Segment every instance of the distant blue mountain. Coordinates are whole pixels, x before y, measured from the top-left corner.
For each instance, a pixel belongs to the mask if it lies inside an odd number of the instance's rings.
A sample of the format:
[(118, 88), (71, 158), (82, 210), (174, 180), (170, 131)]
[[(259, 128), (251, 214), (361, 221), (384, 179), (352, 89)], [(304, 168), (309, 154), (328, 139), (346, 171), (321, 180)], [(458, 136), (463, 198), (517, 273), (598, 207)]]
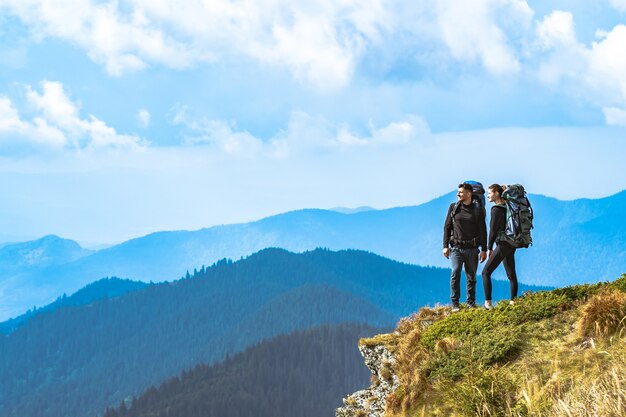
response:
[(3, 245), (0, 249), (0, 267), (4, 270), (31, 268), (37, 268), (60, 265), (71, 262), (93, 253), (94, 252), (83, 248), (77, 243), (71, 240), (60, 238), (54, 235), (49, 235), (37, 240)]
[[(43, 268), (0, 271), (0, 290), (5, 294), (0, 303), (0, 319), (23, 312), (34, 304), (42, 305), (55, 299), (59, 294), (72, 292), (101, 277), (114, 276), (146, 281), (174, 280), (188, 270), (211, 264), (222, 258), (238, 259), (268, 247), (279, 247), (298, 252), (324, 247), (336, 250), (350, 248), (367, 250), (394, 259), (414, 264), (447, 267), (450, 263), (441, 255), (442, 227), (448, 205), (455, 200), (454, 192), (426, 203), (418, 206), (365, 211), (349, 214), (329, 210), (307, 209), (281, 214), (250, 223), (218, 226), (195, 231), (158, 232), (111, 247), (69, 262), (58, 262)], [(563, 201), (539, 195), (529, 195), (536, 214), (533, 248), (518, 251), (518, 265), (520, 281), (540, 285), (559, 285), (613, 279), (626, 270), (626, 224), (619, 220), (626, 203), (626, 190), (612, 196), (596, 200), (586, 199)]]
[(352, 214), (369, 211), (375, 210), (377, 210), (373, 208), (368, 206), (363, 206), (355, 208), (337, 207), (331, 208), (330, 210), (345, 214)]
[[(62, 269), (63, 265), (69, 264), (95, 252), (83, 248), (76, 242), (53, 235), (49, 235), (37, 240), (25, 242), (5, 244), (0, 247), (0, 320), (8, 319), (22, 313), (36, 305), (47, 304), (65, 292), (75, 291), (83, 285), (76, 287), (66, 285), (73, 280), (63, 275), (56, 275), (48, 272)], [(108, 275), (101, 275), (97, 278), (88, 280), (91, 282)]]

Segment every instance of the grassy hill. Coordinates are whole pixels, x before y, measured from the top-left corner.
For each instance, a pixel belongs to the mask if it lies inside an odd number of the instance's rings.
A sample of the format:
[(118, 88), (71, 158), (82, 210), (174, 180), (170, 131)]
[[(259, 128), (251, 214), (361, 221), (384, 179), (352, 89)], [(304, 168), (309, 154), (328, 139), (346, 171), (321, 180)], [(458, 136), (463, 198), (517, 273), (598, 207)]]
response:
[[(452, 315), (448, 307), (426, 308), (401, 321), (394, 332), (360, 340), (360, 348), (374, 372), (373, 383), (368, 390), (353, 394), (344, 400), (345, 406), (337, 411), (338, 416), (363, 417), (367, 415), (393, 417), (426, 416), (578, 417), (587, 416), (626, 416), (626, 279), (624, 275), (614, 282), (574, 286), (526, 294), (513, 305), (501, 301), (494, 310), (466, 309)], [(366, 395), (369, 401), (361, 401)], [(381, 404), (379, 412), (374, 408)]]

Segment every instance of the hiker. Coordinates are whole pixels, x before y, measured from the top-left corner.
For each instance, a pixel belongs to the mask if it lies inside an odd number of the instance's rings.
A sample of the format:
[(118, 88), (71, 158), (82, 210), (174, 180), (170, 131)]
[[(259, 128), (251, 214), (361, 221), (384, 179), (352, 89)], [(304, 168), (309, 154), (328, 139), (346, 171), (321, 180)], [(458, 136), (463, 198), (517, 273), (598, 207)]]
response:
[[(458, 202), (450, 204), (444, 225), (443, 244), (443, 255), (451, 260), (451, 290), (452, 312), (459, 311), (461, 269), (464, 265), (467, 282), (467, 303), (469, 307), (476, 307), (475, 298), (476, 275), (479, 258), (481, 263), (486, 259), (487, 238), (484, 206), (480, 203), (478, 198), (473, 198), (473, 185), (466, 183), (459, 184), (457, 194)], [(474, 183), (479, 185), (484, 194), (484, 190), (479, 183)], [(484, 195), (479, 196), (484, 199)]]
[[(499, 234), (505, 231), (507, 219), (507, 208), (504, 200), (501, 196), (506, 188), (497, 184), (492, 184), (488, 189), (488, 201), (494, 203), (491, 209), (491, 215), (488, 246), (488, 259), (484, 266), (482, 273), (482, 277), (485, 296), (485, 308), (490, 310), (493, 306), (492, 297), (492, 286), (491, 275), (502, 262), (510, 283), (510, 303), (513, 304), (513, 300), (517, 297), (518, 287), (514, 256), (516, 249), (506, 242), (498, 239)], [(492, 251), (494, 243), (496, 243), (496, 247)]]

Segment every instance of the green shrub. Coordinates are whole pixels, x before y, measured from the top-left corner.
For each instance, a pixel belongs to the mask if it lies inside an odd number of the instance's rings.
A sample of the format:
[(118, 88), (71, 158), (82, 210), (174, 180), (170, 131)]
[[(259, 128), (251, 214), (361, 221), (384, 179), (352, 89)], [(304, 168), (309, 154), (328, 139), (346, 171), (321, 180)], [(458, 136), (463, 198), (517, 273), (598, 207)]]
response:
[(624, 292), (626, 293), (626, 274), (622, 274), (621, 277), (614, 281), (608, 284), (609, 287), (619, 291)]
[(518, 327), (500, 327), (485, 333), (474, 339), (472, 355), (474, 363), (479, 363), (486, 366), (496, 363), (503, 363), (511, 359), (520, 351), (522, 342), (522, 329)]
[(439, 352), (431, 357), (424, 367), (425, 375), (432, 380), (444, 379), (453, 381), (458, 379), (466, 373), (469, 367), (482, 367), (505, 362), (511, 359), (520, 351), (522, 343), (522, 329), (513, 327), (500, 327), (485, 332), (479, 335), (471, 336), (458, 348), (449, 352)]
[(602, 287), (606, 286), (606, 283), (597, 283), (595, 284), (586, 284), (576, 285), (560, 288), (553, 290), (553, 293), (557, 295), (563, 295), (570, 301), (586, 300), (590, 297), (596, 294)]
[(508, 308), (507, 321), (512, 324), (519, 324), (541, 320), (555, 316), (558, 312), (563, 311), (570, 305), (568, 298), (563, 294), (558, 294), (553, 291), (542, 291), (536, 293), (528, 294), (518, 300), (515, 305)]
[(446, 354), (437, 355), (429, 360), (425, 366), (425, 374), (431, 381), (444, 379), (447, 380), (454, 381), (463, 376), (470, 363), (470, 357), (466, 348), (462, 348)]
[(462, 341), (466, 340), (471, 336), (477, 335), (506, 323), (506, 315), (502, 309), (496, 309), (489, 311), (482, 309), (471, 309), (459, 312), (452, 315), (443, 320), (436, 322), (425, 330), (421, 339), (422, 343), (428, 348), (432, 350), (438, 341), (446, 337), (451, 337)]
[(528, 294), (518, 300), (516, 304), (512, 306), (501, 303), (493, 310), (475, 309), (465, 310), (452, 315), (435, 323), (424, 331), (421, 338), (423, 345), (432, 351), (437, 342), (445, 337), (452, 337), (464, 341), (473, 336), (504, 327), (519, 325), (525, 323), (537, 321), (552, 317), (561, 311), (567, 309), (570, 304), (569, 299), (565, 294), (558, 294), (546, 291)]

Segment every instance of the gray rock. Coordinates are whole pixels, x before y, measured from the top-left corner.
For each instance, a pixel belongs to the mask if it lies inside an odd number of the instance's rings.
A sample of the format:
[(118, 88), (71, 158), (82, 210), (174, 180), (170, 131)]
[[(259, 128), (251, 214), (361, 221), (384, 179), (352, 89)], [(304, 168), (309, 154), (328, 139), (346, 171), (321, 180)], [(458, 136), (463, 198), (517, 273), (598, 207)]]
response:
[(359, 346), (360, 351), (365, 360), (366, 366), (372, 371), (373, 377), (373, 384), (369, 388), (355, 392), (343, 399), (344, 407), (336, 409), (336, 417), (383, 417), (386, 407), (386, 398), (399, 387), (400, 381), (393, 371), (396, 360), (393, 355), (386, 346), (381, 345), (377, 345), (372, 347), (366, 346)]

